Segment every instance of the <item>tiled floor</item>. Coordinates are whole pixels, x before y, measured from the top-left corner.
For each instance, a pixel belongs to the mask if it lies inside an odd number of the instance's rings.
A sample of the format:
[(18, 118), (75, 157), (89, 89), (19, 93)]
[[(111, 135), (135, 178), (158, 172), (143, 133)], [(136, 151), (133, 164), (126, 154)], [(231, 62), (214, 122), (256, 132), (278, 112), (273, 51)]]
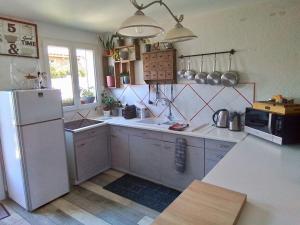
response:
[(68, 194), (40, 208), (32, 213), (26, 211), (11, 200), (6, 200), (2, 202), (11, 214), (11, 216), (0, 221), (0, 225), (80, 225), (84, 224), (89, 225), (148, 225), (152, 223), (154, 218), (158, 216), (159, 213), (153, 210), (103, 189), (102, 187), (122, 176), (123, 174), (113, 170), (109, 170), (76, 187)]

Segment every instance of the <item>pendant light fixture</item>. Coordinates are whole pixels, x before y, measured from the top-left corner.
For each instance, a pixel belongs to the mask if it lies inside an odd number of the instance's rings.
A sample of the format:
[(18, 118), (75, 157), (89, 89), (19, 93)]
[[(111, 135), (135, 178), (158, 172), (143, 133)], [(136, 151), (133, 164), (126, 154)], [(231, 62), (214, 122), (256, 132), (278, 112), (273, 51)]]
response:
[(185, 16), (181, 15), (179, 17), (175, 16), (168, 6), (161, 0), (157, 0), (150, 3), (144, 6), (143, 4), (139, 4), (134, 0), (129, 0), (137, 10), (135, 14), (124, 21), (119, 28), (118, 33), (123, 36), (137, 38), (148, 38), (155, 37), (159, 35), (164, 32), (163, 28), (159, 26), (157, 22), (151, 18), (145, 15), (142, 11), (152, 5), (157, 3), (165, 7), (174, 19), (176, 23), (175, 27), (169, 31), (167, 33), (163, 42), (180, 42), (190, 40), (198, 37), (192, 33), (194, 32), (186, 28), (181, 24)]

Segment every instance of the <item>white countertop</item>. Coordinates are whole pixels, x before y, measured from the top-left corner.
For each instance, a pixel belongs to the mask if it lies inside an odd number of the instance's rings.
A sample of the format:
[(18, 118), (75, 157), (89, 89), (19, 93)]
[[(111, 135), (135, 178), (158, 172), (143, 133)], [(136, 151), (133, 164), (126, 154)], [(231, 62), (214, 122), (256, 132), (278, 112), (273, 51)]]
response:
[(165, 132), (182, 135), (204, 138), (232, 142), (238, 142), (244, 139), (248, 135), (243, 132), (236, 132), (221, 128), (217, 128), (208, 124), (204, 124), (197, 127), (189, 127), (184, 131), (173, 131), (168, 129), (169, 125), (146, 124), (141, 123), (137, 122), (141, 119), (136, 119), (138, 118), (128, 120), (121, 117), (114, 117), (106, 118), (102, 117), (93, 118), (91, 119), (98, 120), (102, 120), (106, 121), (102, 125), (108, 124), (111, 125), (115, 125), (128, 127), (135, 128), (145, 129), (154, 131)]
[(237, 144), (233, 148), (216, 166), (203, 180), (203, 181), (247, 194), (247, 202), (239, 220), (237, 225), (296, 225), (300, 224), (300, 145), (294, 146), (280, 146), (253, 136), (249, 135), (242, 141)]

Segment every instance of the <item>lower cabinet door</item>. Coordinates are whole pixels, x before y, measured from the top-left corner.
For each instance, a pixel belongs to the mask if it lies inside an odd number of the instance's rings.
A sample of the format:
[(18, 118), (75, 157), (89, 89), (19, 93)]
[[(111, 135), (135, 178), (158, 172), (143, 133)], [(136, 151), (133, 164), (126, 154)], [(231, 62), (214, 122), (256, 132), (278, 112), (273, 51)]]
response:
[(160, 161), (161, 149), (161, 141), (152, 139), (148, 139), (141, 137), (131, 135), (129, 139), (130, 153), (130, 170), (134, 173), (143, 177), (153, 180), (160, 181), (160, 165), (161, 159)]
[(163, 145), (161, 152), (161, 162), (162, 160), (161, 169), (161, 182), (167, 186), (170, 186), (182, 190), (186, 188), (194, 179), (202, 179), (204, 176), (204, 148), (194, 147), (188, 146), (187, 149), (186, 168), (184, 173), (177, 172), (175, 168), (175, 143), (171, 143), (165, 142)]
[(110, 143), (111, 151), (111, 160), (112, 168), (117, 169), (123, 171), (129, 171), (129, 153), (128, 138), (129, 140), (128, 134), (119, 132), (120, 133), (115, 134), (111, 134), (110, 141), (111, 139), (111, 145)]
[(95, 137), (87, 139), (82, 140), (76, 143), (75, 149), (76, 153), (77, 183), (82, 182), (96, 175), (104, 170), (108, 168), (109, 162), (107, 135), (103, 135), (102, 137)]

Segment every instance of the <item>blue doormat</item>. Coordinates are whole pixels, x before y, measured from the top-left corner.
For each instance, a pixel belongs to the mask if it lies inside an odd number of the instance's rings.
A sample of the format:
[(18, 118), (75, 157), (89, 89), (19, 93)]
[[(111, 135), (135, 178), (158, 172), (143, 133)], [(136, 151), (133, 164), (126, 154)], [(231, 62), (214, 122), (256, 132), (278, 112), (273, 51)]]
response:
[(129, 199), (140, 204), (155, 210), (161, 212), (180, 195), (181, 192), (143, 179), (127, 174), (113, 182), (105, 186), (104, 189), (105, 189), (119, 195)]

